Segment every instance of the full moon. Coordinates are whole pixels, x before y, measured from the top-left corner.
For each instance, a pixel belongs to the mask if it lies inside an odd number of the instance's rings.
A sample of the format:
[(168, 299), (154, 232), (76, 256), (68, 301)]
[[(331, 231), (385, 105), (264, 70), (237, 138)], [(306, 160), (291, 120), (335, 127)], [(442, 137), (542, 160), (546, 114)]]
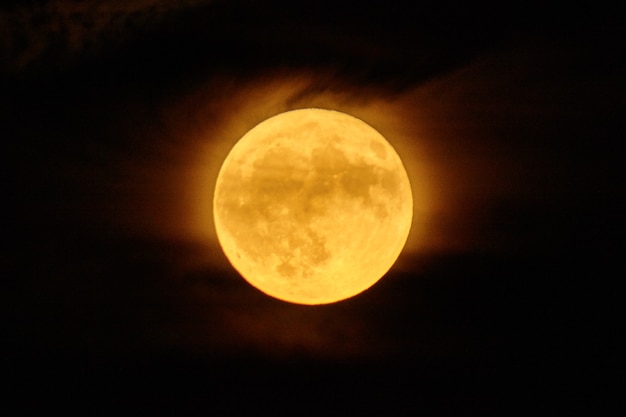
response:
[(358, 118), (336, 111), (320, 109), (300, 109), (276, 115), (255, 126), (236, 143), (224, 161), (217, 179), (213, 203), (215, 227), (220, 245), (231, 264), (250, 284), (268, 295), (288, 302), (311, 305), (333, 303), (354, 296), (374, 285), (394, 265), (406, 242), (412, 223), (413, 201), (408, 176), (400, 158), (394, 149), (380, 133)]

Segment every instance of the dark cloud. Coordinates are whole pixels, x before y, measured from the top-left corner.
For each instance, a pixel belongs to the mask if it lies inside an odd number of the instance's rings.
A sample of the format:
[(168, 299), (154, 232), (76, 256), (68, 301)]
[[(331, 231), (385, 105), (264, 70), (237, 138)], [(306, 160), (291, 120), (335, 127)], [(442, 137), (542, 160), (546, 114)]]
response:
[[(39, 396), (50, 393), (40, 407), (60, 408), (71, 392), (75, 401), (117, 411), (127, 403), (157, 412), (233, 410), (280, 409), (271, 398), (279, 390), (293, 404), (331, 403), (351, 415), (354, 407), (387, 415), (394, 406), (410, 411), (505, 410), (543, 398), (560, 407), (572, 398), (574, 384), (591, 393), (594, 384), (578, 376), (603, 354), (603, 325), (613, 324), (601, 309), (612, 304), (608, 293), (622, 249), (624, 203), (620, 156), (624, 101), (623, 28), (611, 13), (507, 4), (497, 8), (458, 2), (387, 3), (317, 2), (169, 2), (145, 1), (129, 2), (32, 2), (0, 11), (2, 66), (0, 113), (3, 143), (4, 252), (1, 265), (5, 374)], [(353, 114), (371, 124), (392, 142), (405, 163), (417, 196), (413, 232), (398, 265), (380, 283), (359, 297), (328, 306), (304, 307), (269, 299), (239, 278), (216, 245), (211, 216), (214, 179), (230, 147), (251, 127), (276, 113), (302, 107), (332, 108)]]
[(148, 0), (141, 0), (121, 2), (113, 1), (102, 2), (63, 0), (52, 0), (48, 1), (17, 4), (0, 11), (0, 28), (2, 36), (0, 54), (2, 58), (2, 69), (11, 72), (20, 71), (36, 65), (48, 65), (61, 66), (70, 64), (78, 59), (82, 55), (97, 55), (110, 44), (121, 44), (133, 39), (136, 35), (152, 28), (167, 19), (168, 15), (210, 3), (210, 1), (190, 0), (167, 2)]

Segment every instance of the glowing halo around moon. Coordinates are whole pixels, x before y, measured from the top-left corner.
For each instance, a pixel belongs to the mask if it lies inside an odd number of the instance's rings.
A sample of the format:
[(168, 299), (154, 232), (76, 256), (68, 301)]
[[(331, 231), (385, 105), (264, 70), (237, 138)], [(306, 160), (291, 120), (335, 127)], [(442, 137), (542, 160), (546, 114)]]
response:
[(413, 201), (407, 173), (397, 153), (382, 135), (363, 121), (341, 112), (319, 109), (301, 109), (278, 114), (258, 124), (238, 141), (224, 160), (217, 179), (213, 202), (215, 228), (220, 245), (231, 264), (251, 285), (271, 296), (288, 302), (311, 305), (331, 303), (349, 298), (371, 287), (392, 267), (405, 245), (412, 223)]

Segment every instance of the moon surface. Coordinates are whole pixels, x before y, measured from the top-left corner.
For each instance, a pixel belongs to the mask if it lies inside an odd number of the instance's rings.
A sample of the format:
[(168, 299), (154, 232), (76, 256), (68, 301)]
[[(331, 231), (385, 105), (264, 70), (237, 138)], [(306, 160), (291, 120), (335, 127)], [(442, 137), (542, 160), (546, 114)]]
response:
[(260, 123), (243, 136), (234, 146), (223, 163), (217, 179), (213, 203), (215, 226), (220, 245), (231, 264), (251, 285), (271, 296), (288, 302), (311, 305), (331, 303), (349, 298), (371, 287), (391, 268), (404, 247), (411, 227), (413, 208), (411, 189), (407, 173), (396, 151), (380, 133), (358, 118), (336, 111), (320, 109), (300, 109), (279, 114)]

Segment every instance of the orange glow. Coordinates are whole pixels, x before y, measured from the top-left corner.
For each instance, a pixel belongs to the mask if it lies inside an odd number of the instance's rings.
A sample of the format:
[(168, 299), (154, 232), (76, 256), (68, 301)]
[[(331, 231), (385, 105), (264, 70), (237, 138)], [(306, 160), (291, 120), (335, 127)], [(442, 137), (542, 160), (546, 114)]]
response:
[[(440, 198), (433, 193), (439, 188), (436, 180), (438, 173), (425, 151), (424, 141), (428, 139), (420, 136), (414, 127), (412, 117), (408, 117), (401, 111), (402, 101), (390, 101), (375, 97), (375, 92), (364, 91), (366, 98), (353, 97), (349, 89), (343, 92), (334, 93), (328, 91), (303, 94), (319, 75), (313, 78), (303, 75), (297, 77), (277, 75), (269, 79), (265, 78), (237, 86), (236, 90), (229, 88), (216, 96), (216, 85), (207, 84), (206, 91), (210, 91), (213, 98), (211, 105), (206, 105), (205, 91), (200, 90), (176, 104), (181, 113), (186, 112), (202, 123), (190, 124), (187, 116), (169, 112), (171, 130), (186, 138), (193, 152), (186, 162), (187, 180), (183, 191), (187, 197), (185, 211), (178, 219), (185, 222), (180, 229), (186, 237), (204, 242), (212, 253), (218, 244), (213, 219), (213, 197), (215, 184), (221, 164), (237, 141), (248, 131), (264, 120), (276, 114), (298, 108), (331, 108), (354, 116), (367, 122), (387, 139), (402, 157), (402, 161), (410, 181), (413, 198), (413, 222), (400, 262), (404, 257), (430, 249), (432, 231), (429, 224), (433, 216), (433, 202)], [(229, 267), (222, 257), (213, 257), (212, 262), (221, 267)], [(189, 126), (204, 126), (200, 129), (189, 130)], [(219, 84), (228, 84), (219, 80)]]

